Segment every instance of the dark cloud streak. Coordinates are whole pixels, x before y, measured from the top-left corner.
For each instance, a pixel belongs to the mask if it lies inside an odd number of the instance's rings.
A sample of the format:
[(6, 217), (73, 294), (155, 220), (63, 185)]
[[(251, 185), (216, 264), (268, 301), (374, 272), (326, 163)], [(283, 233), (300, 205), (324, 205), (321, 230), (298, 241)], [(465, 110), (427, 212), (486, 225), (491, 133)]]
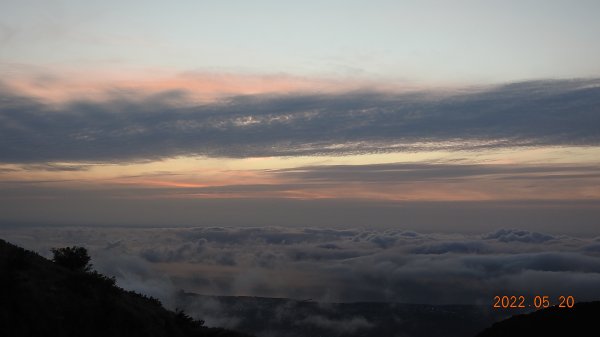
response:
[(364, 92), (330, 95), (270, 95), (235, 97), (211, 104), (188, 105), (183, 92), (171, 92), (154, 96), (114, 94), (112, 99), (100, 102), (88, 101), (72, 101), (60, 106), (47, 104), (0, 87), (0, 161), (7, 163), (34, 163), (60, 161), (110, 162), (147, 160), (184, 155), (199, 155), (231, 157), (367, 153), (447, 148), (464, 149), (532, 145), (599, 145), (600, 138), (600, 80), (595, 80), (525, 82), (495, 87), (484, 91), (454, 94), (427, 93), (391, 94)]
[(600, 167), (592, 165), (500, 165), (488, 164), (484, 165), (462, 164), (399, 163), (384, 164), (350, 165), (334, 165), (312, 166), (275, 170), (271, 171), (287, 178), (299, 179), (305, 182), (333, 183), (348, 182), (356, 182), (391, 183), (438, 180), (448, 180), (466, 178), (471, 179), (481, 176), (492, 176), (498, 179), (510, 180), (515, 179), (556, 179), (599, 178)]

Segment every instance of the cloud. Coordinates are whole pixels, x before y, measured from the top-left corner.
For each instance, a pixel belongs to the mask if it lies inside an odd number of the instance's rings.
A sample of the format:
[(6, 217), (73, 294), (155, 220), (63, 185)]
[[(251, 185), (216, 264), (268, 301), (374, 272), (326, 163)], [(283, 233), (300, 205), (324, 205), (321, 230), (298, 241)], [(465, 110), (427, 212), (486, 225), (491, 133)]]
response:
[(469, 254), (472, 253), (482, 253), (488, 250), (487, 246), (483, 242), (475, 241), (469, 242), (446, 242), (420, 246), (411, 251), (416, 254), (434, 254), (457, 253)]
[(493, 239), (504, 242), (510, 242), (515, 241), (531, 243), (542, 243), (551, 240), (556, 239), (553, 236), (541, 233), (535, 232), (531, 232), (526, 230), (510, 229), (500, 229), (496, 231), (483, 236), (483, 240), (491, 240)]
[(302, 243), (313, 243), (326, 242), (343, 238), (353, 237), (357, 232), (353, 230), (339, 230), (331, 229), (303, 228), (295, 229), (276, 227), (261, 227), (239, 228), (232, 230), (228, 228), (214, 227), (196, 228), (189, 232), (185, 232), (181, 234), (187, 238), (199, 238), (204, 239), (210, 242), (215, 242), (223, 244), (236, 244), (257, 242), (269, 245), (290, 245)]
[(59, 172), (68, 171), (66, 172), (85, 171), (87, 170), (92, 166), (90, 165), (81, 164), (77, 165), (55, 164), (53, 163), (44, 163), (42, 164), (36, 164), (20, 165), (20, 169), (24, 171), (42, 171)]
[(412, 183), (426, 181), (454, 181), (465, 178), (474, 179), (485, 177), (494, 177), (505, 182), (516, 179), (553, 179), (600, 178), (598, 171), (599, 167), (592, 165), (539, 165), (473, 164), (421, 163), (386, 163), (384, 164), (349, 165), (318, 165), (285, 169), (271, 170), (274, 174), (287, 178), (302, 181), (306, 184), (318, 182), (324, 184), (346, 183), (351, 182), (374, 183)]
[(307, 324), (316, 326), (320, 328), (324, 328), (338, 332), (342, 334), (350, 334), (355, 333), (359, 330), (366, 329), (372, 327), (372, 323), (368, 322), (364, 317), (357, 316), (350, 319), (332, 319), (324, 316), (318, 315), (310, 316), (298, 322), (298, 324)]
[(489, 272), (489, 276), (515, 273), (517, 274), (523, 271), (528, 270), (551, 272), (579, 272), (600, 273), (600, 259), (572, 252), (538, 252), (536, 253), (498, 254), (492, 254), (488, 256), (466, 256), (461, 258), (463, 263), (470, 267)]
[(420, 234), (412, 231), (398, 230), (386, 230), (382, 232), (374, 231), (364, 231), (354, 237), (353, 240), (355, 242), (359, 242), (364, 241), (372, 243), (379, 247), (384, 249), (392, 247), (399, 242), (403, 242), (407, 240), (412, 241), (424, 237)]
[(206, 326), (217, 327), (222, 327), (232, 329), (237, 328), (243, 318), (241, 317), (237, 317), (227, 310), (217, 298), (206, 297), (202, 297), (201, 300), (189, 300), (180, 298), (180, 302), (185, 308), (186, 313), (187, 313), (193, 317), (201, 319), (204, 321)]
[(161, 274), (154, 266), (138, 256), (122, 253), (116, 253), (112, 251), (115, 247), (107, 247), (106, 249), (94, 251), (93, 258), (93, 268), (106, 275), (114, 276), (116, 280), (117, 285), (125, 289), (135, 291), (159, 299), (166, 306), (173, 309), (175, 307), (174, 294), (176, 289), (169, 276)]
[[(201, 294), (278, 297), (334, 302), (378, 301), (435, 304), (487, 304), (495, 295), (512, 294), (528, 296), (543, 294), (548, 296), (573, 295), (579, 300), (600, 299), (600, 288), (591, 286), (600, 279), (600, 259), (597, 242), (592, 238), (553, 235), (516, 229), (502, 229), (480, 234), (421, 233), (399, 229), (380, 230), (355, 228), (342, 230), (330, 229), (270, 227), (240, 228), (215, 227), (205, 228), (55, 228), (4, 228), (0, 233), (3, 238), (47, 254), (49, 248), (75, 244), (89, 247), (95, 265), (101, 272), (115, 276), (121, 286), (149, 294), (175, 306), (179, 303), (174, 293), (178, 289)], [(314, 318), (311, 324), (339, 324)], [(235, 317), (223, 317), (229, 324), (236, 325)], [(197, 308), (198, 312), (211, 311), (206, 308)], [(365, 322), (357, 320), (357, 327)]]
[(177, 247), (174, 249), (162, 247), (160, 248), (148, 248), (141, 251), (140, 254), (143, 258), (150, 262), (174, 262), (186, 260), (193, 258), (195, 254), (199, 254), (203, 253), (205, 240), (199, 240), (194, 243), (187, 243)]
[(598, 145), (600, 140), (596, 125), (600, 124), (600, 82), (596, 80), (560, 80), (517, 83), (464, 93), (443, 93), (428, 92), (397, 94), (355, 91), (342, 94), (311, 94), (263, 95), (230, 97), (214, 103), (195, 104), (181, 104), (185, 99), (181, 92), (149, 95), (138, 94), (116, 95), (103, 101), (74, 100), (60, 105), (53, 105), (3, 88), (0, 94), (0, 159), (6, 163), (32, 163), (66, 161), (106, 162), (148, 160), (185, 155), (202, 155), (222, 157), (280, 156), (387, 152), (429, 149), (470, 149), (533, 145)]
[(595, 244), (591, 244), (584, 247), (582, 247), (582, 250), (586, 252), (595, 253), (600, 253), (600, 244), (598, 243), (593, 243)]

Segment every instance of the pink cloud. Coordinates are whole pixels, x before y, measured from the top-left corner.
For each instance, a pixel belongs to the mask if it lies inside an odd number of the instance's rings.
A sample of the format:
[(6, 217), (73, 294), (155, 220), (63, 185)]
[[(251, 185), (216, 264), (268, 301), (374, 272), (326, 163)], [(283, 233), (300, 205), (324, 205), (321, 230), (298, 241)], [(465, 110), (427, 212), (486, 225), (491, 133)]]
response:
[(421, 90), (426, 88), (420, 85), (386, 81), (380, 81), (358, 78), (343, 78), (339, 79), (298, 76), (286, 74), (258, 74), (206, 71), (175, 73), (162, 69), (126, 70), (119, 71), (115, 69), (84, 70), (63, 69), (50, 72), (42, 69), (29, 69), (22, 67), (4, 77), (4, 84), (16, 92), (36, 97), (49, 102), (61, 103), (75, 99), (103, 100), (113, 98), (117, 95), (140, 94), (144, 96), (173, 91), (181, 91), (190, 101), (211, 101), (228, 96), (243, 95), (301, 93), (338, 93), (359, 90), (387, 91), (391, 92)]

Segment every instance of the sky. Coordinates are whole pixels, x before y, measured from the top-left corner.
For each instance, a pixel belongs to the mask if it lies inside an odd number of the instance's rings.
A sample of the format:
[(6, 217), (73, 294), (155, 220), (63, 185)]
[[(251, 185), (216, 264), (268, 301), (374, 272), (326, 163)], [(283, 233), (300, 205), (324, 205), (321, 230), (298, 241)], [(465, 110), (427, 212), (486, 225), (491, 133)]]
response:
[[(97, 265), (128, 288), (159, 294), (167, 301), (166, 289), (184, 288), (206, 293), (317, 298), (340, 301), (393, 299), (423, 303), (480, 303), (503, 285), (533, 292), (526, 282), (547, 279), (543, 289), (557, 293), (562, 285), (580, 289), (581, 298), (598, 298), (591, 286), (600, 276), (597, 259), (600, 211), (600, 31), (599, 1), (227, 1), (64, 1), (0, 0), (0, 235), (46, 254), (50, 244), (88, 243), (100, 257)], [(134, 261), (169, 277), (149, 286)], [(134, 262), (117, 270), (109, 266), (117, 252)], [(463, 283), (477, 285), (440, 297), (440, 289)], [(194, 272), (204, 268), (215, 273), (210, 280), (194, 280)], [(367, 286), (368, 275), (380, 275), (386, 283)], [(289, 283), (298, 277), (306, 287)], [(493, 266), (507, 266), (495, 274)], [(320, 282), (315, 271), (326, 276)]]
[(600, 48), (595, 41), (600, 26), (595, 15), (600, 6), (596, 1), (456, 1), (451, 4), (444, 1), (305, 1), (299, 3), (272, 1), (177, 1), (167, 5), (162, 1), (105, 1), (92, 3), (77, 1), (21, 1), (3, 0), (0, 29), (4, 70), (18, 65), (46, 70), (74, 69), (86, 73), (90, 71), (142, 71), (157, 70), (173, 73), (193, 71), (211, 71), (238, 74), (288, 74), (313, 77), (366, 78), (411, 84), (442, 85), (499, 82), (545, 78), (589, 77), (597, 74), (600, 68), (597, 62)]
[(600, 7), (596, 1), (459, 1), (455, 2), (409, 1), (306, 1), (299, 5), (275, 1), (180, 1), (170, 4), (157, 1), (2, 1), (0, 15), (0, 193), (3, 224), (201, 226), (212, 225), (399, 226), (428, 231), (481, 231), (508, 226), (523, 226), (533, 230), (562, 231), (568, 218), (572, 233), (594, 233), (599, 213), (599, 165), (600, 47), (596, 42), (600, 26), (594, 15)]

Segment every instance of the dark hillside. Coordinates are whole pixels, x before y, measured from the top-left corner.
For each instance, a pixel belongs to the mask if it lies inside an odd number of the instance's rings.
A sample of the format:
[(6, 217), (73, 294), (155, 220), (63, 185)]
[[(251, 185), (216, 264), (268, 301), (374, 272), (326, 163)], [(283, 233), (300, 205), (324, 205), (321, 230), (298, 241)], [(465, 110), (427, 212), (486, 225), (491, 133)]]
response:
[(18, 337), (23, 336), (118, 336), (139, 337), (166, 336), (174, 337), (193, 336), (202, 336), (242, 337), (247, 335), (223, 329), (204, 327), (200, 321), (195, 321), (182, 312), (172, 312), (163, 308), (159, 301), (133, 292), (126, 291), (114, 285), (114, 280), (95, 272), (71, 270), (50, 261), (34, 253), (0, 240), (0, 336)]
[(597, 325), (600, 319), (600, 302), (589, 302), (587, 303), (576, 303), (573, 308), (559, 308), (555, 306), (524, 315), (517, 315), (503, 321), (494, 324), (489, 328), (477, 335), (477, 337), (496, 337), (509, 336), (513, 337), (526, 336), (560, 336), (593, 337), (600, 336), (600, 330)]

